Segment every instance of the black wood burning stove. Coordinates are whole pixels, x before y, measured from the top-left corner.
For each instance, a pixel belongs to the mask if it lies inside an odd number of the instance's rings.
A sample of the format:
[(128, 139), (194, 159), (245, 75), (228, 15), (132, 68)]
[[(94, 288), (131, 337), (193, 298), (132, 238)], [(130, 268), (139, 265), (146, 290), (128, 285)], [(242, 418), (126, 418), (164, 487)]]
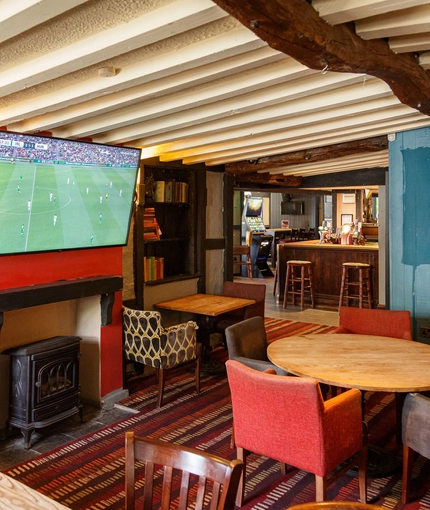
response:
[(31, 435), (35, 429), (45, 427), (78, 413), (83, 422), (82, 406), (80, 402), (79, 368), (80, 348), (80, 337), (74, 336), (57, 336), (51, 338), (15, 348), (4, 353), (10, 355), (11, 376), (10, 389), (9, 416), (7, 423), (7, 427), (9, 431), (14, 427), (19, 428), (24, 438), (24, 445), (27, 450), (31, 445)]

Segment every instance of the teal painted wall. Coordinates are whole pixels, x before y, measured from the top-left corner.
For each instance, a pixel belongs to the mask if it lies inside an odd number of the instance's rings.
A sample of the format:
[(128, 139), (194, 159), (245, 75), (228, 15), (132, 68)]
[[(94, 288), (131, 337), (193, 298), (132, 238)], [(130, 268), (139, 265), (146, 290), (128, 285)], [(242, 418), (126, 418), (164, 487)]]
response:
[(389, 251), (390, 309), (409, 310), (412, 317), (413, 339), (430, 344), (430, 339), (422, 338), (419, 333), (421, 327), (430, 327), (430, 127), (397, 134), (395, 141), (389, 143), (389, 170), (388, 174), (389, 204)]

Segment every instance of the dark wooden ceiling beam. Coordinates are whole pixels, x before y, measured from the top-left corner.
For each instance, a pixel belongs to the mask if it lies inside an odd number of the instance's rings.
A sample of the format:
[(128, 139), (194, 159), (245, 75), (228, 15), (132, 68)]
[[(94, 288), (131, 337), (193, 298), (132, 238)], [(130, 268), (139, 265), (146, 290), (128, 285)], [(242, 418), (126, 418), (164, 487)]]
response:
[(246, 183), (260, 185), (264, 185), (272, 187), (297, 187), (301, 185), (303, 181), (303, 177), (299, 176), (283, 176), (282, 174), (274, 175), (267, 173), (261, 173), (263, 174), (255, 173), (251, 174), (240, 174), (234, 176), (235, 184)]
[(280, 167), (324, 161), (359, 153), (369, 152), (376, 152), (388, 149), (388, 141), (386, 135), (372, 138), (336, 144), (329, 146), (315, 148), (274, 156), (260, 158), (248, 161), (242, 161), (226, 164), (225, 171), (236, 176), (244, 174), (254, 173), (260, 170), (276, 169)]
[[(294, 184), (290, 177), (276, 176), (270, 176), (270, 174), (246, 174), (235, 176), (234, 180), (236, 189), (245, 189), (272, 190), (275, 188), (277, 192), (291, 193), (308, 191), (309, 192), (316, 192), (308, 190), (346, 188), (347, 187), (352, 189), (365, 186), (377, 186), (386, 184), (386, 178), (387, 168), (364, 168), (366, 169), (352, 170), (345, 172), (338, 172), (305, 177), (300, 177), (301, 181), (300, 184)], [(276, 182), (271, 178), (276, 177)]]
[(430, 74), (419, 65), (415, 55), (394, 53), (383, 39), (365, 41), (355, 33), (353, 24), (343, 24), (332, 26), (319, 17), (318, 12), (305, 0), (213, 0), (219, 6), (275, 49), (293, 58), (312, 69), (328, 71), (369, 74), (385, 81), (400, 101), (426, 115), (430, 115)]

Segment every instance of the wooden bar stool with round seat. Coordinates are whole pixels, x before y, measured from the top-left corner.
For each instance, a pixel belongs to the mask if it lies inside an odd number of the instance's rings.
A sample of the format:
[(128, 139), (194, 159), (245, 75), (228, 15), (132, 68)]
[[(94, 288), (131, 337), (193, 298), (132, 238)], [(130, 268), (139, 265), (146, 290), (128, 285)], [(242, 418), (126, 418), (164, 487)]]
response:
[[(339, 305), (339, 312), (345, 298), (346, 300), (346, 306), (349, 306), (350, 300), (358, 300), (359, 304), (359, 308), (363, 308), (363, 300), (366, 296), (367, 300), (368, 308), (372, 308), (371, 284), (370, 277), (370, 265), (365, 263), (351, 262), (342, 263), (342, 275)], [(358, 274), (358, 278), (353, 280), (351, 277), (355, 269)], [(356, 292), (350, 293), (350, 288)]]
[(288, 299), (288, 293), (290, 292), (292, 296), (292, 304), (295, 305), (295, 296), (300, 295), (301, 310), (304, 310), (305, 291), (310, 293), (312, 308), (315, 308), (314, 299), (312, 264), (310, 261), (294, 260), (289, 260), (287, 263), (287, 268), (283, 306), (283, 308), (286, 308)]

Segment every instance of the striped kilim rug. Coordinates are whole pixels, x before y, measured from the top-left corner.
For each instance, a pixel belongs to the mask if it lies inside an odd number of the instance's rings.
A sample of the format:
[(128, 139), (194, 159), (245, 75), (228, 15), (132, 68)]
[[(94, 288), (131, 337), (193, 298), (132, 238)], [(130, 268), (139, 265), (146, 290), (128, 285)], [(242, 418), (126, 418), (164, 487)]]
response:
[[(131, 430), (139, 435), (155, 437), (214, 453), (226, 458), (235, 458), (235, 451), (230, 448), (231, 420), (231, 409), (229, 389), (225, 374), (202, 378), (202, 390), (199, 395), (195, 395), (193, 375), (185, 371), (174, 374), (167, 380), (165, 405), (160, 409), (155, 408), (157, 386), (149, 379), (145, 383), (145, 389), (120, 402), (119, 405), (130, 407), (137, 413), (128, 418), (6, 471), (11, 476), (31, 487), (73, 509), (124, 509), (124, 435), (126, 430)], [(281, 475), (279, 462), (257, 455), (250, 455), (246, 482), (246, 502), (243, 508), (278, 510), (285, 509), (293, 505), (313, 501), (315, 496), (314, 475), (293, 468), (285, 475)], [(402, 510), (404, 506), (400, 503), (401, 489), (401, 451), (394, 439), (395, 411), (393, 395), (366, 393), (366, 416), (371, 432), (370, 441), (391, 452), (398, 462), (398, 469), (388, 476), (369, 479), (368, 496), (372, 503), (383, 507)], [(407, 506), (412, 510), (424, 508), (430, 509), (430, 462), (420, 458), (415, 464), (412, 496), (415, 501)], [(325, 333), (331, 331), (332, 327), (269, 318), (266, 323), (270, 341), (291, 334), (315, 332)], [(351, 474), (343, 477), (329, 488), (328, 499), (358, 501), (358, 479)], [(225, 356), (225, 351), (219, 350), (219, 356)]]

